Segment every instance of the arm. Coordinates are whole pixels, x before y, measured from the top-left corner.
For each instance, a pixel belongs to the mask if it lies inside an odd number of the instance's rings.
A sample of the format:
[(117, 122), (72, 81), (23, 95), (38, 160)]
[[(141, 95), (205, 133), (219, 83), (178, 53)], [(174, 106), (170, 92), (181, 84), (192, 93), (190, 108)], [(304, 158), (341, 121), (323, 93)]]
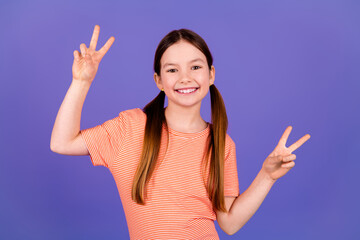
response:
[[(52, 151), (63, 154), (82, 155), (88, 154), (88, 151), (84, 143), (77, 141), (77, 144), (71, 149), (70, 143), (79, 135), (80, 131), (80, 126), (81, 114), (84, 102), (87, 94), (90, 87), (91, 83), (73, 80), (61, 105), (56, 118), (53, 128), (51, 138), (50, 147)], [(77, 138), (80, 140), (82, 138)]]
[(262, 169), (258, 174), (246, 191), (245, 191), (236, 198), (231, 207), (228, 216), (228, 222), (229, 236), (234, 234), (245, 225), (258, 209), (262, 203), (272, 187), (276, 180), (271, 179), (265, 174)]
[(283, 134), (278, 144), (273, 151), (265, 160), (259, 173), (246, 191), (236, 198), (231, 207), (226, 220), (228, 232), (229, 235), (233, 235), (241, 228), (242, 228), (258, 209), (271, 189), (276, 180), (283, 176), (291, 169), (295, 166), (296, 154), (291, 154), (311, 137), (308, 133), (305, 135), (289, 147), (285, 146), (288, 137), (293, 127), (289, 126)]
[(72, 82), (57, 115), (51, 136), (50, 147), (52, 151), (62, 154), (75, 155), (84, 155), (89, 154), (81, 135), (80, 130), (81, 111), (87, 94), (92, 82), (94, 79), (100, 62), (114, 41), (114, 37), (111, 37), (99, 51), (95, 51), (100, 29), (100, 28), (97, 24), (94, 29), (89, 48), (83, 43), (80, 46), (81, 56), (77, 50), (74, 51), (74, 60), (72, 68), (73, 78)]

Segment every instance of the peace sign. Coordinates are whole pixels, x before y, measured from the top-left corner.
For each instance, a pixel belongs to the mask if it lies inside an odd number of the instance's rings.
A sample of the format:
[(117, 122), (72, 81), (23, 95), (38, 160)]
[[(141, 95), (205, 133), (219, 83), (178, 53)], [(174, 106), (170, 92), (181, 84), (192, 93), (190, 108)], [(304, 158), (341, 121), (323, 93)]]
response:
[(310, 137), (309, 133), (305, 135), (289, 147), (286, 147), (286, 143), (289, 135), (292, 129), (292, 126), (288, 126), (280, 139), (278, 144), (273, 151), (265, 160), (262, 167), (264, 171), (271, 179), (276, 180), (281, 177), (285, 175), (291, 168), (295, 166), (294, 160), (296, 159), (296, 155), (291, 153), (294, 151), (307, 141)]
[(80, 46), (81, 55), (76, 49), (73, 53), (74, 55), (74, 60), (72, 70), (73, 76), (73, 80), (85, 81), (92, 82), (95, 77), (99, 64), (102, 59), (113, 43), (115, 39), (114, 37), (110, 37), (103, 47), (100, 50), (96, 51), (96, 47), (99, 35), (100, 29), (100, 25), (95, 25), (93, 33), (90, 43), (89, 48), (86, 48), (86, 46), (83, 42)]

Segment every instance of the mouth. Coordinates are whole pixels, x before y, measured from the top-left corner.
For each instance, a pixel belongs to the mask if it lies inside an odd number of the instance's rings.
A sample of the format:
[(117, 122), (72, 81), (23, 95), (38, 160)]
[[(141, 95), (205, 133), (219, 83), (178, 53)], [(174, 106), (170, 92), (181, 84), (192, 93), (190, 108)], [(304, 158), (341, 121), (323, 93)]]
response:
[(187, 95), (195, 93), (199, 88), (185, 88), (187, 89), (183, 88), (185, 89), (176, 89), (175, 91), (180, 94), (185, 95)]

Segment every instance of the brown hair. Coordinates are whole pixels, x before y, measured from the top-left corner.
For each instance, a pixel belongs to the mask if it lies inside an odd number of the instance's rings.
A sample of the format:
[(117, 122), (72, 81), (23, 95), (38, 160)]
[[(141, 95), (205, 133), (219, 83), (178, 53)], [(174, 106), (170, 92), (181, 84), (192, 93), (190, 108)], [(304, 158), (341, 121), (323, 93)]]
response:
[[(224, 172), (225, 150), (225, 142), (228, 123), (226, 111), (224, 103), (220, 93), (214, 84), (210, 86), (211, 106), (211, 115), (210, 132), (208, 137), (206, 154), (203, 166), (205, 170), (210, 163), (210, 167), (208, 179), (207, 190), (214, 209), (220, 210), (226, 212), (224, 193)], [(160, 91), (156, 98), (146, 105), (143, 110), (147, 117), (141, 158), (135, 174), (132, 189), (132, 198), (136, 203), (145, 205), (146, 187), (155, 168), (159, 153), (163, 123), (167, 131), (167, 125), (164, 110), (165, 95), (164, 91)], [(154, 65), (154, 70), (160, 77), (160, 61), (163, 54), (168, 47), (181, 40), (184, 40), (190, 43), (200, 50), (206, 57), (209, 69), (211, 69), (213, 58), (206, 43), (199, 35), (192, 31), (187, 29), (181, 29), (179, 30), (174, 30), (167, 34), (160, 42), (155, 52)], [(208, 160), (211, 155), (210, 162)]]

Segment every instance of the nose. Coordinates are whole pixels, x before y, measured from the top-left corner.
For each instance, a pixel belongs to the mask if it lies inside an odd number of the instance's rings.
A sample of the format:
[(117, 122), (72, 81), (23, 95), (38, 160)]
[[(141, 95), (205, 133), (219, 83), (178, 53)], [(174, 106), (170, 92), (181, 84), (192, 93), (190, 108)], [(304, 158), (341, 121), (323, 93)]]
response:
[(181, 76), (179, 77), (181, 77), (180, 82), (183, 83), (187, 83), (192, 81), (191, 75), (190, 75), (188, 71), (184, 70), (186, 71), (183, 71)]

